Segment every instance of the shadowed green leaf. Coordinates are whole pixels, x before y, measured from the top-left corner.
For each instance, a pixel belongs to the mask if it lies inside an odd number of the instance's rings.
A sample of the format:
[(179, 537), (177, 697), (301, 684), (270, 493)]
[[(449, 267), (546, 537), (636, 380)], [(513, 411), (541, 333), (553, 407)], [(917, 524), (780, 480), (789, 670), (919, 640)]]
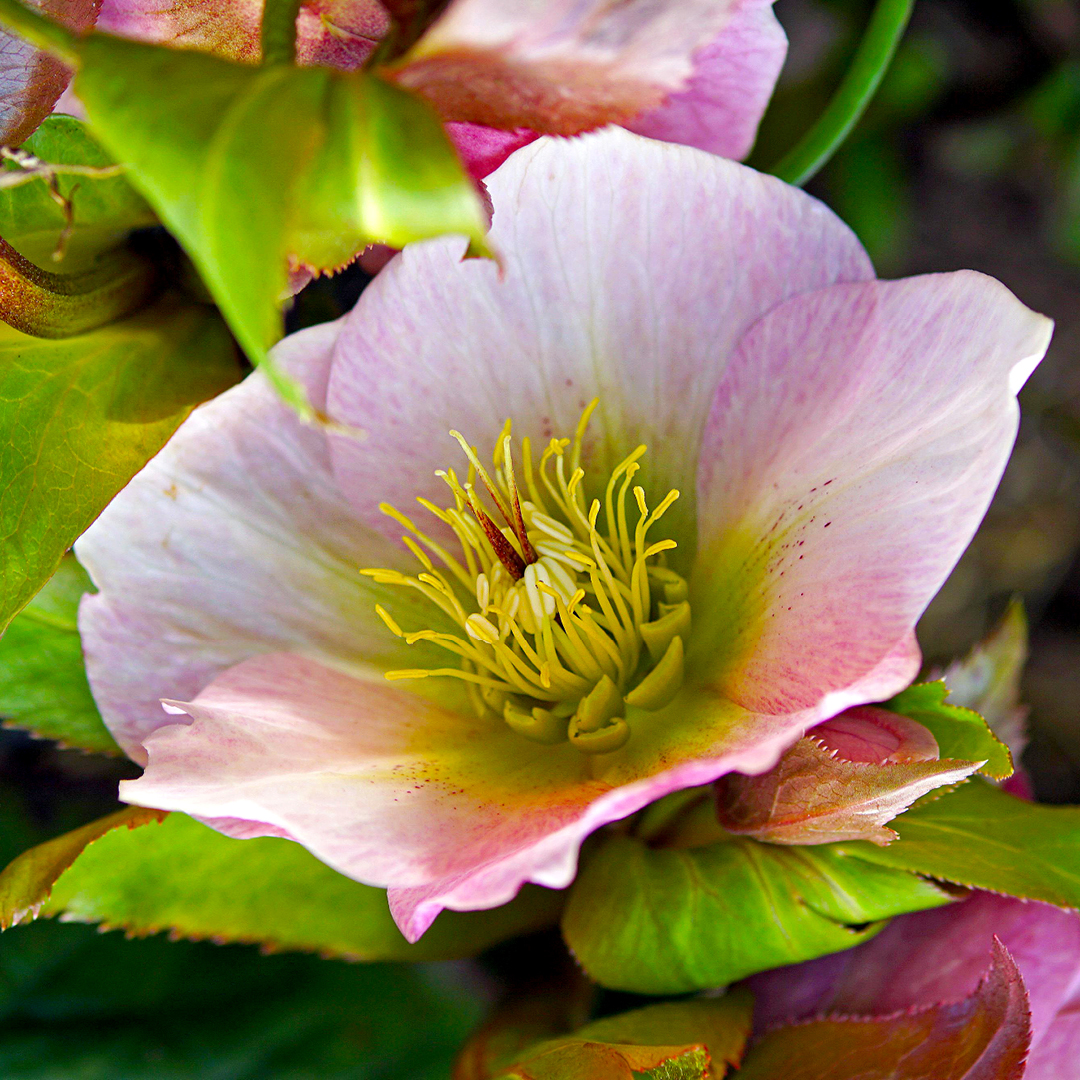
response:
[(5, 929), (28, 918), (34, 919), (48, 897), (57, 878), (77, 859), (87, 846), (111, 831), (126, 826), (131, 829), (162, 818), (163, 812), (136, 807), (127, 807), (122, 810), (34, 847), (18, 856), (0, 874), (0, 929)]
[(120, 934), (97, 934), (93, 928), (47, 920), (16, 928), (0, 937), (0, 1074), (7, 1080), (375, 1080), (446, 1080), (456, 1050), (482, 1014), (482, 993), (466, 973), (431, 965), (353, 965), (296, 954), (263, 957), (255, 948), (151, 939), (127, 940)]
[(915, 807), (891, 823), (901, 838), (883, 849), (860, 841), (836, 846), (843, 852), (879, 866), (907, 870), (963, 885), (1072, 908), (1080, 908), (1080, 807), (1051, 806), (1032, 803), (1009, 794), (984, 781), (973, 779), (938, 800)]
[(589, 975), (604, 986), (641, 993), (668, 994), (720, 986), (765, 969), (798, 962), (853, 946), (878, 932), (880, 921), (901, 913), (939, 906), (951, 899), (941, 888), (915, 875), (890, 872), (866, 873), (866, 864), (846, 856), (836, 845), (786, 847), (737, 838), (695, 848), (651, 848), (628, 835), (606, 836), (585, 860), (571, 891), (562, 925), (566, 941)]
[(335, 872), (292, 841), (270, 837), (247, 840), (231, 839), (181, 814), (171, 814), (162, 824), (146, 829), (113, 831), (91, 843), (75, 864), (60, 877), (43, 912), (145, 934), (165, 930), (184, 937), (258, 943), (275, 948), (309, 950), (370, 960), (441, 959), (471, 955), (498, 941), (556, 922), (562, 894), (535, 887), (525, 889), (513, 903), (489, 912), (443, 914), (417, 945), (409, 945), (391, 920), (385, 891), (360, 884)]
[(88, 685), (77, 623), (77, 611), (81, 595), (93, 590), (85, 572), (72, 555), (65, 556), (56, 574), (13, 621), (0, 640), (0, 714), (10, 724), (57, 741), (63, 746), (119, 755), (120, 749), (102, 721)]
[(124, 485), (166, 441), (194, 405), (222, 391), (238, 379), (235, 351), (225, 326), (211, 308), (183, 306), (168, 298), (138, 315), (82, 336), (56, 340), (35, 339), (0, 324), (0, 631), (55, 572), (64, 553)]

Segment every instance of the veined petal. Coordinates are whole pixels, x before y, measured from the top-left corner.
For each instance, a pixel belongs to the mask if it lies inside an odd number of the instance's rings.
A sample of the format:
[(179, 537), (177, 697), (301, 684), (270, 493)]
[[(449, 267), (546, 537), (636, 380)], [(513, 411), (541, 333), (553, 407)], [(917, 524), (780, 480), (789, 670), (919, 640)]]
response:
[[(304, 426), (258, 373), (196, 411), (168, 444), (113, 501), (75, 547), (101, 594), (85, 598), (79, 616), (89, 677), (98, 704), (111, 731), (129, 754), (143, 762), (142, 738), (169, 719), (160, 706), (162, 697), (191, 698), (221, 671), (256, 653), (291, 647), (347, 662), (396, 656), (397, 642), (373, 614), (373, 591), (358, 568), (397, 560), (397, 549), (358, 525), (331, 477), (325, 435), (317, 428)], [(276, 358), (305, 380), (317, 408), (323, 398), (328, 365), (339, 322), (294, 335), (276, 349)]]
[[(97, 28), (107, 32), (144, 41), (210, 52), (238, 61), (256, 63), (260, 57), (260, 28), (264, 0), (103, 0)], [(297, 21), (297, 55), (301, 63), (351, 68), (360, 65), (389, 26), (386, 13), (377, 0), (306, 0)]]
[(671, 95), (663, 105), (626, 123), (626, 127), (645, 136), (695, 147), (736, 160), (748, 155), (787, 54), (787, 36), (773, 13), (773, 0), (741, 0), (719, 37), (694, 55), (693, 72), (685, 89)]
[(1014, 440), (1019, 416), (1015, 395), (1047, 348), (1053, 324), (1025, 307), (997, 281), (970, 271), (897, 281), (836, 286), (794, 299), (763, 318), (741, 341), (717, 393), (702, 448), (699, 477), (699, 557), (692, 593), (699, 653), (690, 658), (704, 677), (741, 704), (766, 712), (792, 711), (859, 678), (908, 634), (970, 540), (996, 488)]
[(701, 430), (735, 344), (752, 322), (788, 298), (833, 282), (871, 278), (870, 262), (851, 232), (822, 204), (792, 187), (715, 156), (610, 129), (571, 141), (543, 139), (517, 152), (487, 181), (494, 207), (491, 243), (501, 254), (504, 269), (484, 260), (462, 261), (464, 242), (454, 237), (412, 245), (385, 267), (350, 314), (336, 350), (328, 397), (331, 417), (372, 432), (367, 445), (333, 439), (334, 469), (365, 522), (385, 528), (376, 506), (381, 498), (403, 508), (416, 496), (443, 497), (433, 471), (445, 465), (451, 427), (466, 433), (475, 446), (490, 447), (508, 416), (516, 432), (540, 441), (573, 431), (584, 405), (597, 395), (601, 402), (588, 431), (589, 466), (606, 473), (641, 441), (649, 445), (642, 483), (658, 497), (679, 486), (683, 495), (666, 515), (688, 561), (693, 543), (694, 480)]
[(1063, 1080), (1075, 1066), (1080, 1040), (1080, 915), (1048, 905), (978, 892), (967, 900), (936, 910), (898, 917), (876, 938), (852, 950), (754, 977), (749, 983), (756, 995), (755, 1025), (760, 1031), (782, 1022), (834, 1012), (885, 1015), (943, 1001), (957, 1001), (972, 992), (983, 972), (995, 935), (1014, 958), (1026, 984), (1031, 1008), (1033, 1036), (1025, 1080)]
[(454, 0), (390, 73), (399, 83), (428, 97), (446, 119), (470, 121), (507, 129), (527, 127), (540, 133), (570, 135), (611, 123), (621, 123), (661, 104), (668, 94), (684, 89), (694, 69), (693, 54), (714, 40), (731, 19), (737, 0), (634, 0), (613, 5), (606, 0)]
[(769, 767), (789, 740), (789, 718), (754, 717), (706, 695), (683, 704), (693, 716), (688, 736), (704, 756), (687, 758), (670, 724), (657, 723), (632, 756), (601, 766), (568, 746), (542, 746), (520, 738), (503, 724), (449, 708), (386, 682), (376, 673), (348, 672), (293, 653), (253, 657), (222, 674), (190, 703), (169, 702), (170, 724), (144, 737), (150, 760), (143, 778), (121, 785), (126, 802), (188, 812), (236, 836), (277, 835), (292, 837), (337, 870), (366, 883), (391, 888), (391, 907), (405, 935), (415, 941), (445, 906), (468, 911), (508, 902), (526, 880), (559, 889), (573, 880), (580, 842), (600, 825), (629, 815), (667, 792), (709, 781), (734, 768), (751, 771)]
[[(0, 145), (18, 146), (50, 112), (71, 79), (72, 71), (58, 61), (16, 36), (0, 28)], [(43, 13), (75, 31), (83, 31), (92, 27), (102, 0), (28, 0)]]

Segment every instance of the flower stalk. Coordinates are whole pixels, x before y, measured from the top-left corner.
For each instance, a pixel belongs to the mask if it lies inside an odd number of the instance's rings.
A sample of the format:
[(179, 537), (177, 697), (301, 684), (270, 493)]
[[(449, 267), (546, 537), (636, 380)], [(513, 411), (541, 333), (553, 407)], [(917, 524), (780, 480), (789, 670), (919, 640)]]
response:
[(911, 17), (915, 0), (879, 0), (850, 67), (826, 109), (807, 133), (770, 171), (781, 180), (802, 187), (823, 168), (846, 140), (873, 98), (890, 64)]

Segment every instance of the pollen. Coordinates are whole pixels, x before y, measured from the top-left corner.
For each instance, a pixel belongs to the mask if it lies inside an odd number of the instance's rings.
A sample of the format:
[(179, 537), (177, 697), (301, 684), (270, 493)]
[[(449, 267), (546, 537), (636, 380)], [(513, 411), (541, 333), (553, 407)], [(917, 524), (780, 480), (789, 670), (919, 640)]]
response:
[(380, 583), (417, 590), (442, 613), (445, 629), (404, 630), (382, 605), (375, 608), (388, 630), (408, 643), (429, 642), (449, 652), (457, 662), (451, 666), (388, 671), (387, 679), (453, 678), (463, 681), (477, 714), (504, 723), (525, 738), (544, 744), (568, 743), (586, 754), (617, 752), (631, 736), (628, 718), (636, 710), (656, 711), (670, 702), (682, 684), (684, 649), (692, 621), (686, 580), (666, 566), (666, 554), (677, 545), (670, 539), (649, 540), (651, 532), (680, 494), (674, 489), (651, 508), (642, 487), (634, 484), (647, 448), (640, 445), (611, 471), (600, 497), (586, 498), (586, 476), (581, 464), (585, 431), (598, 402), (594, 399), (585, 410), (572, 438), (551, 439), (535, 463), (529, 438), (521, 439), (519, 484), (509, 419), (496, 441), (490, 470), (460, 432), (451, 431), (469, 465), (463, 476), (450, 469), (436, 473), (447, 486), (453, 504), (442, 508), (421, 497), (417, 502), (442, 525), (437, 540), (388, 503), (380, 508), (405, 529), (402, 539), (421, 567), (415, 576), (381, 568), (360, 571)]

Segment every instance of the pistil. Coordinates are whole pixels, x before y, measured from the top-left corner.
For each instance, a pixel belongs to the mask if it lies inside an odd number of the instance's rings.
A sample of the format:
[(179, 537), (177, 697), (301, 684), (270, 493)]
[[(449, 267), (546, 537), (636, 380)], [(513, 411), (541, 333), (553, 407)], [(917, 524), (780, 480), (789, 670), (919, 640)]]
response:
[[(646, 448), (640, 445), (612, 471), (601, 500), (586, 502), (581, 462), (584, 434), (596, 400), (585, 409), (573, 439), (551, 439), (534, 468), (529, 438), (521, 442), (522, 488), (517, 485), (509, 420), (495, 442), (492, 474), (460, 432), (450, 432), (466, 454), (470, 468), (463, 483), (452, 469), (438, 472), (453, 496), (453, 506), (439, 507), (424, 498), (418, 502), (454, 534), (461, 554), (457, 557), (392, 506), (381, 508), (406, 530), (403, 540), (423, 568), (415, 577), (382, 568), (361, 571), (379, 582), (419, 590), (456, 629), (454, 633), (424, 629), (406, 632), (381, 605), (375, 608), (390, 631), (408, 643), (428, 641), (456, 656), (459, 667), (387, 671), (389, 679), (447, 677), (463, 681), (478, 714), (500, 719), (522, 736), (547, 745), (568, 741), (584, 753), (612, 753), (631, 737), (626, 708), (655, 710), (667, 705), (682, 684), (685, 640), (691, 628), (686, 581), (663, 563), (676, 544), (668, 538), (649, 543), (648, 534), (680, 494), (675, 489), (650, 510), (643, 488), (633, 484)], [(476, 481), (485, 489), (506, 527), (498, 526), (481, 501)], [(637, 509), (637, 520), (631, 526), (630, 507)]]

